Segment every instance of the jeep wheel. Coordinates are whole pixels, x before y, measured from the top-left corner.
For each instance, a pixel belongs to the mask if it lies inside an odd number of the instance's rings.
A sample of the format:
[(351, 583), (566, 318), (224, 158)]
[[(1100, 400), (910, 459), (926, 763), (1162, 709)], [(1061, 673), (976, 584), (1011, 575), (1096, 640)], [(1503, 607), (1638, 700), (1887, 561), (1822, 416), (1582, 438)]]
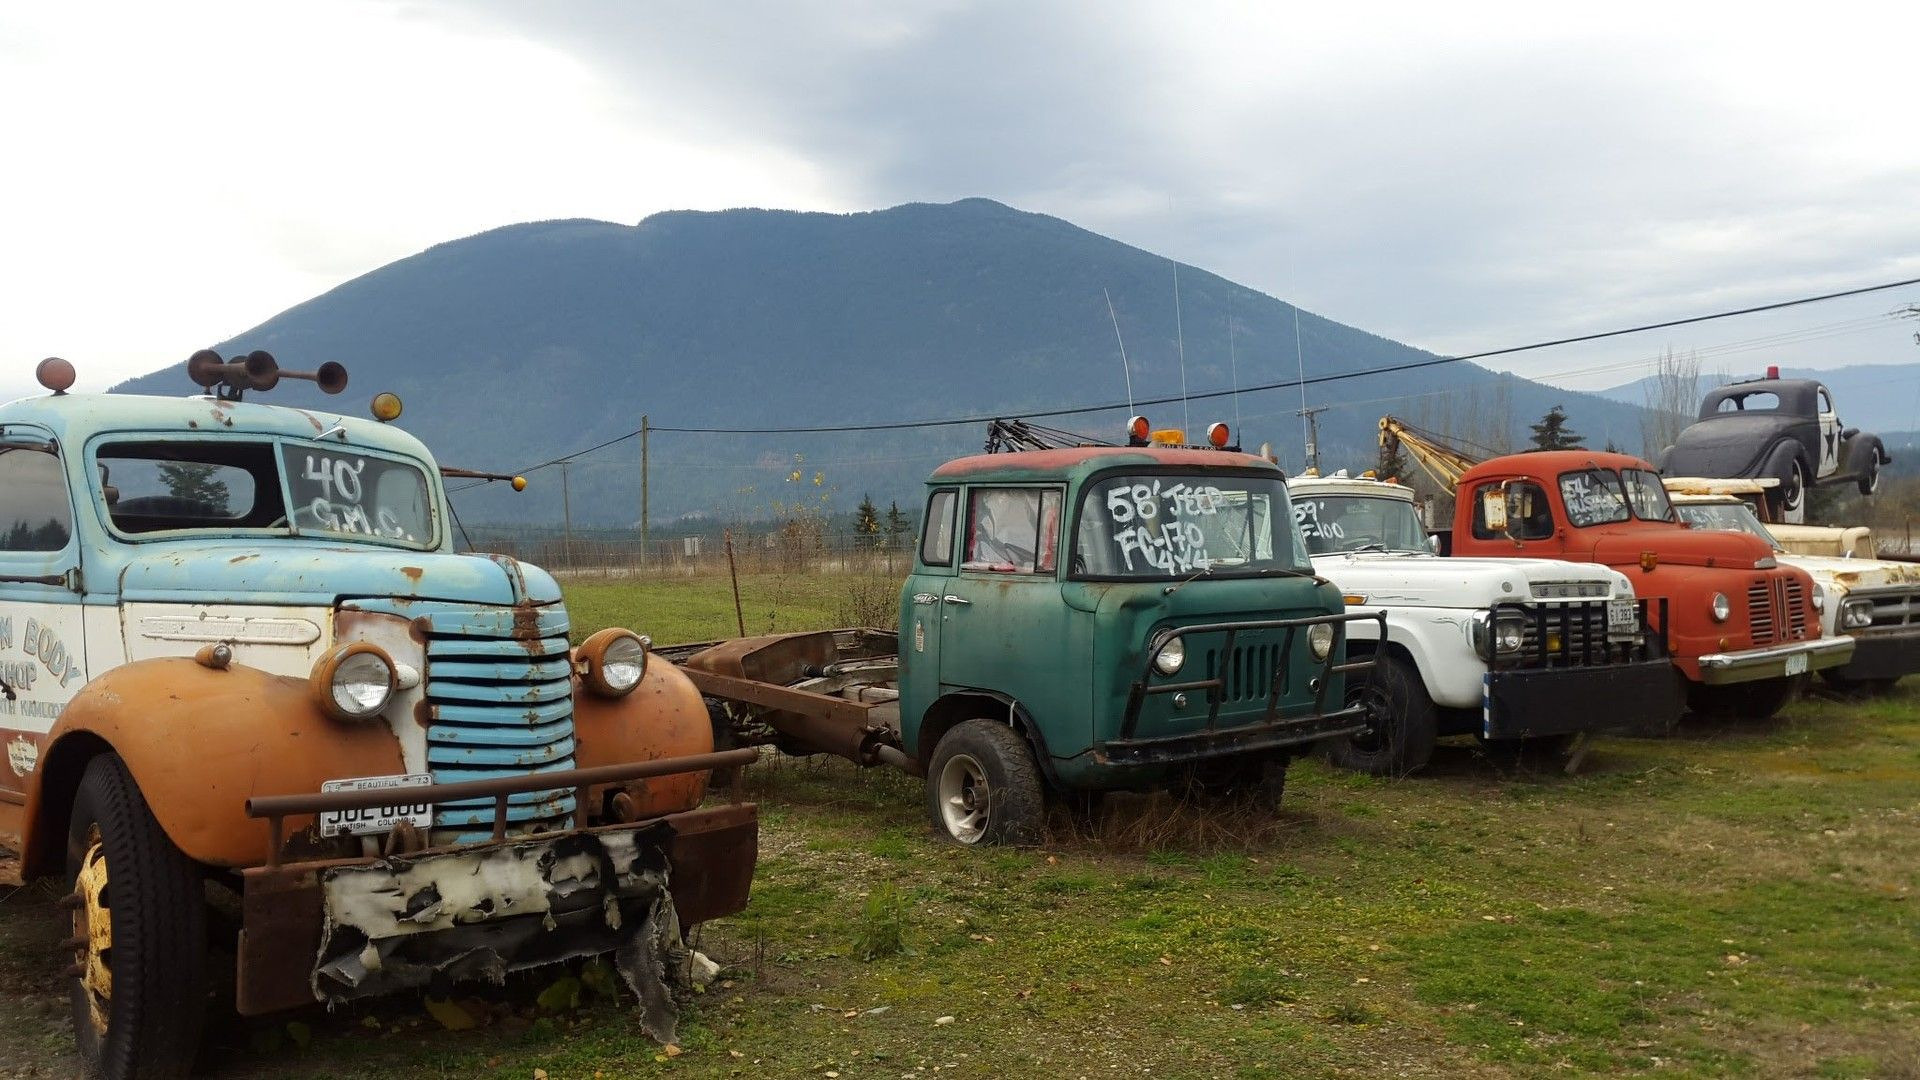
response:
[(1726, 686), (1693, 686), (1689, 694), (1689, 707), (1697, 714), (1720, 720), (1765, 721), (1778, 713), (1792, 697), (1798, 683), (1795, 677), (1783, 677)]
[(939, 740), (930, 763), (926, 785), (927, 808), (933, 828), (962, 845), (993, 843), (1023, 845), (1039, 843), (1044, 823), (1045, 799), (1037, 768), (1024, 739), (1011, 726), (995, 720), (977, 719), (960, 723)]
[(1376, 655), (1373, 669), (1348, 684), (1346, 704), (1365, 706), (1373, 726), (1366, 732), (1322, 740), (1320, 752), (1336, 767), (1382, 776), (1402, 776), (1424, 767), (1431, 758), (1437, 736), (1437, 713), (1416, 669), (1400, 658), (1382, 653)]
[(206, 914), (201, 874), (159, 827), (128, 770), (117, 756), (105, 753), (89, 762), (75, 796), (68, 836), (67, 875), (72, 891), (61, 907), (71, 910), (72, 944), (77, 958), (70, 993), (73, 1023), (84, 1076), (104, 1080), (154, 1080), (189, 1076), (199, 1041), (207, 992), (205, 976)]

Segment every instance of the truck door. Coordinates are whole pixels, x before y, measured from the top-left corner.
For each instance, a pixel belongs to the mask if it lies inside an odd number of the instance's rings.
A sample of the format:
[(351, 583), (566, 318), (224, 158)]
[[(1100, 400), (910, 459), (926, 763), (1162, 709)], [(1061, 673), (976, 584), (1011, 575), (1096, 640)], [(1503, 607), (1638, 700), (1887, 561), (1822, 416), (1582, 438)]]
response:
[(941, 662), (942, 685), (988, 690), (1022, 701), (1032, 711), (1055, 698), (1077, 669), (1062, 662), (1069, 613), (1062, 600), (1057, 572), (1062, 494), (1059, 487), (1023, 486), (978, 486), (965, 489), (958, 568), (943, 598), (944, 619)]
[(1823, 478), (1833, 475), (1839, 468), (1840, 425), (1829, 391), (1823, 385), (1817, 390), (1818, 402), (1818, 436), (1820, 445), (1817, 477)]
[(6, 765), (0, 768), (0, 844), (18, 848), (19, 808), (30, 777), (37, 767), (45, 737), (64, 706), (86, 683), (81, 600), (75, 588), (79, 580), (79, 546), (74, 532), (73, 507), (60, 456), (49, 433), (10, 424), (0, 442), (0, 746), (5, 747)]
[(942, 630), (946, 605), (944, 601), (955, 573), (957, 488), (937, 488), (930, 493), (921, 530), (915, 568), (904, 591), (900, 629), (901, 730), (903, 739), (910, 748), (917, 748), (918, 727), (926, 709), (939, 697)]

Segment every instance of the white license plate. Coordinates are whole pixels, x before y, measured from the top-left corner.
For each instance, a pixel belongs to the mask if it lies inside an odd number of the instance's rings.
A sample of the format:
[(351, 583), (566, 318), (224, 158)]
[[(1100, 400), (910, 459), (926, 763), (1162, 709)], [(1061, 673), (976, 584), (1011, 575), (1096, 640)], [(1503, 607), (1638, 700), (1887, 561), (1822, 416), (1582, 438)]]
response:
[(1805, 674), (1808, 669), (1808, 658), (1805, 653), (1791, 654), (1785, 658), (1784, 675), (1791, 676)]
[(1630, 599), (1609, 599), (1607, 609), (1608, 633), (1633, 633), (1639, 628), (1635, 601)]
[[(421, 830), (431, 829), (434, 808), (431, 803), (379, 805), (356, 809), (324, 811), (319, 815), (319, 827), (322, 837), (386, 833), (404, 821)], [(368, 791), (425, 786), (434, 783), (430, 774), (406, 774), (325, 781), (321, 792)]]

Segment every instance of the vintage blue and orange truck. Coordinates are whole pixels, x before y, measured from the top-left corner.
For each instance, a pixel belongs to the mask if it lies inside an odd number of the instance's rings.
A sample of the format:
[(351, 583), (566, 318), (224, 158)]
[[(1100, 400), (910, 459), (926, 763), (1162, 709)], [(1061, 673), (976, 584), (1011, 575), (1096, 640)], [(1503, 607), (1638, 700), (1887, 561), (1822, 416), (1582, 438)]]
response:
[[(544, 571), (510, 558), (456, 552), (441, 471), (420, 441), (385, 422), (240, 400), (292, 376), (344, 389), (338, 364), (298, 376), (259, 351), (232, 363), (203, 351), (188, 366), (202, 393), (180, 398), (70, 393), (72, 365), (49, 359), (37, 371), (48, 394), (0, 405), (0, 785), (0, 883), (61, 876), (75, 1034), (89, 1076), (182, 1076), (191, 1071), (208, 996), (204, 959), (216, 945), (236, 953), (236, 1007), (250, 1014), (479, 978), (582, 956), (609, 954), (640, 998), (643, 1027), (669, 1039), (685, 928), (744, 907), (757, 853), (757, 813), (750, 803), (703, 805), (711, 769), (750, 761), (753, 750), (716, 754), (701, 693), (632, 630), (601, 630), (574, 647), (560, 589)], [(241, 915), (237, 939), (215, 942), (207, 887), (227, 890)], [(381, 394), (376, 419), (397, 418), (399, 401)]]

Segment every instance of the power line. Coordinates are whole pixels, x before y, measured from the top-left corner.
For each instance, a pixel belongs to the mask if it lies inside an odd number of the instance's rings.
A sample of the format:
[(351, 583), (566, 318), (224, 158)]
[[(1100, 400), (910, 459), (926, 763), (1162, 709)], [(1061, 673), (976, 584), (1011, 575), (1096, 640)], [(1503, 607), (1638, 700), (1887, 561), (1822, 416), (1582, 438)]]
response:
[[(1785, 309), (1920, 284), (1918, 277), (1707, 314), (1457, 355), (1439, 357), (1367, 369), (1270, 382), (1249, 387), (1133, 401), (1131, 408), (1224, 397), (1240, 392), (1256, 392), (1330, 383), (1384, 374), (1398, 373), (1696, 324)], [(1028, 419), (1116, 411), (1130, 407), (1125, 402), (1014, 412), (999, 412), (971, 416), (854, 424), (745, 428), (653, 425), (651, 431), (696, 434), (824, 434), (887, 431), (975, 425), (998, 419)], [(589, 447), (543, 461), (520, 471), (529, 473), (588, 455), (637, 437), (641, 433), (636, 429)]]

